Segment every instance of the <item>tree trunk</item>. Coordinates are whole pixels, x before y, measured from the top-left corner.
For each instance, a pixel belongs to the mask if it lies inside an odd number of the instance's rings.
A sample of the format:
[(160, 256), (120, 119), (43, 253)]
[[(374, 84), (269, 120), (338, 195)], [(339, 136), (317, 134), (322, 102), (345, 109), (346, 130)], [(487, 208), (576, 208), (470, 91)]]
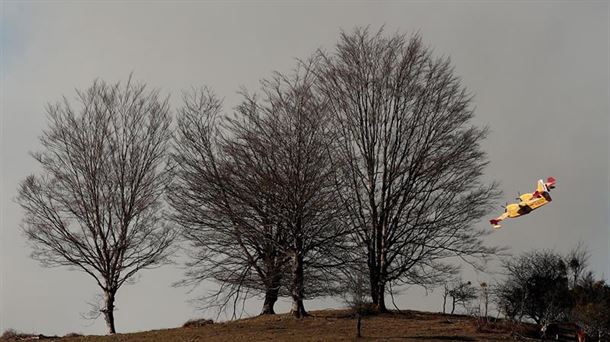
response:
[(105, 293), (105, 306), (102, 310), (107, 326), (109, 334), (116, 334), (114, 319), (114, 310), (115, 292), (110, 291)]
[(282, 277), (280, 272), (275, 269), (273, 265), (268, 268), (273, 270), (273, 275), (270, 281), (270, 285), (266, 280), (265, 284), (266, 286), (265, 297), (263, 307), (260, 315), (268, 315), (275, 314), (274, 306), (278, 299), (280, 285)]
[(388, 311), (385, 304), (385, 284), (381, 280), (381, 267), (374, 265), (369, 265), (370, 275), (370, 281), (371, 299), (373, 304), (377, 311), (383, 313)]
[(385, 296), (385, 290), (383, 280), (383, 272), (384, 265), (382, 264), (383, 254), (383, 243), (382, 239), (383, 227), (377, 223), (378, 220), (375, 211), (373, 213), (373, 220), (376, 237), (375, 240), (375, 249), (376, 277), (377, 282), (376, 286), (377, 298), (376, 308), (378, 312), (386, 312), (384, 296)]
[(376, 306), (379, 313), (384, 313), (388, 312), (385, 302), (385, 283), (382, 283), (380, 281), (377, 287), (377, 292), (378, 302)]
[(303, 300), (301, 299), (295, 300), (293, 296), (293, 304), (291, 310), (292, 315), (296, 318), (302, 318), (308, 316), (308, 314), (305, 309), (303, 304)]
[(357, 336), (355, 337), (360, 338), (362, 336), (361, 333), (361, 314), (359, 313), (357, 313)]
[(291, 311), (292, 315), (297, 318), (301, 318), (307, 315), (306, 311), (303, 304), (304, 290), (304, 282), (303, 261), (303, 257), (299, 252), (295, 252), (293, 263), (292, 271), (293, 275), (292, 294), (293, 303)]
[(378, 284), (377, 271), (375, 267), (371, 265), (369, 265), (370, 279), (370, 293), (372, 302), (375, 307), (379, 304), (378, 297)]
[[(385, 303), (385, 296), (386, 274), (387, 270), (386, 261), (386, 253), (383, 239), (385, 227), (381, 224), (375, 224), (374, 226), (376, 238), (375, 239), (375, 251), (373, 260), (374, 266), (374, 277), (371, 277), (375, 282), (371, 289), (376, 299), (374, 302), (376, 308), (379, 313), (384, 313), (388, 312)], [(375, 222), (378, 220), (373, 217), (373, 221)]]
[(372, 303), (375, 308), (378, 308), (379, 304), (379, 281), (380, 269), (376, 261), (376, 256), (373, 249), (369, 249), (368, 254), (369, 252), (368, 259), (369, 274), (370, 284), (370, 292)]
[(444, 294), (443, 297), (443, 314), (447, 313), (446, 312), (446, 308), (447, 294)]
[(452, 300), (452, 307), (451, 314), (454, 314), (455, 307), (456, 301), (455, 297), (453, 297)]
[(274, 308), (274, 304), (277, 302), (279, 290), (279, 286), (275, 286), (268, 288), (265, 293), (265, 297), (263, 307), (261, 312), (260, 315), (270, 315), (275, 314)]

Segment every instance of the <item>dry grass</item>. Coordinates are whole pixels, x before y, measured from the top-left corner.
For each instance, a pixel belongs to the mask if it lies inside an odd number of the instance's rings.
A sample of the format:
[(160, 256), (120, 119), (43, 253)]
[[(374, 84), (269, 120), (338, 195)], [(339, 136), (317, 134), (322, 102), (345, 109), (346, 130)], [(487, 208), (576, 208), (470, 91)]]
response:
[(113, 336), (78, 336), (60, 339), (61, 341), (86, 342), (119, 341), (140, 342), (157, 341), (180, 342), (213, 341), (339, 341), (503, 341), (512, 340), (508, 328), (499, 322), (487, 329), (478, 329), (474, 319), (466, 316), (436, 314), (410, 311), (403, 313), (391, 313), (363, 318), (363, 338), (355, 339), (356, 320), (346, 311), (340, 310), (314, 311), (310, 317), (298, 320), (286, 314), (250, 318), (222, 323), (216, 323), (198, 327), (190, 327), (125, 334), (117, 334)]

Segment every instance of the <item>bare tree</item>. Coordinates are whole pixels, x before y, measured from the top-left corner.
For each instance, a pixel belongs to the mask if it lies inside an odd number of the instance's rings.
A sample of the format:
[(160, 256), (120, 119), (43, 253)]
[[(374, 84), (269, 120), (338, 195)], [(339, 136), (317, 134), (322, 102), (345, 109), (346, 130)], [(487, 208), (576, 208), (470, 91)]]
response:
[(346, 303), (348, 307), (356, 316), (356, 337), (358, 338), (362, 337), (361, 331), (362, 325), (362, 318), (374, 311), (370, 300), (366, 270), (366, 266), (354, 264), (352, 267), (344, 268), (345, 274), (343, 278), (343, 284), (342, 293), (344, 302)]
[(506, 261), (503, 266), (507, 277), (504, 282), (500, 283), (497, 290), (499, 307), (512, 318), (516, 317), (520, 318), (525, 317), (532, 319), (538, 324), (546, 324), (566, 316), (569, 309), (571, 300), (569, 291), (567, 269), (563, 257), (555, 252), (547, 250), (528, 252)]
[(336, 255), (341, 253), (341, 238), (345, 232), (339, 199), (336, 172), (339, 159), (333, 158), (332, 151), (335, 135), (329, 120), (327, 102), (315, 92), (314, 83), (316, 79), (311, 70), (312, 62), (304, 63), (290, 76), (278, 73), (271, 79), (262, 82), (262, 101), (253, 95), (245, 95), (244, 103), (237, 109), (241, 117), (231, 121), (230, 130), (235, 138), (226, 150), (238, 162), (238, 171), (252, 173), (251, 177), (260, 177), (269, 188), (270, 202), (275, 218), (287, 235), (287, 244), (281, 246), (285, 255), (291, 258), (291, 281), (290, 288), (293, 301), (292, 314), (297, 317), (307, 315), (302, 301), (308, 295), (327, 291), (333, 275), (330, 269), (338, 264)]
[(213, 279), (222, 286), (212, 299), (216, 299), (222, 293), (220, 307), (263, 292), (265, 296), (262, 314), (274, 314), (273, 306), (282, 292), (293, 296), (293, 314), (299, 318), (306, 314), (303, 304), (304, 297), (330, 292), (333, 276), (328, 270), (338, 263), (335, 254), (342, 233), (337, 204), (337, 181), (334, 173), (336, 163), (332, 160), (329, 147), (332, 141), (325, 105), (313, 92), (312, 83), (314, 78), (305, 64), (291, 78), (280, 74), (262, 83), (262, 100), (243, 91), (243, 100), (233, 119), (220, 117), (221, 102), (205, 88), (187, 95), (179, 116), (174, 159), (176, 166), (170, 201), (176, 212), (175, 218), (182, 228), (183, 236), (190, 244), (191, 259), (184, 284), (194, 285), (205, 279)]
[(170, 179), (167, 171), (166, 152), (171, 133), (169, 127), (171, 121), (167, 99), (160, 99), (157, 91), (147, 91), (144, 85), (136, 85), (131, 79), (123, 86), (96, 81), (86, 91), (77, 91), (79, 108), (74, 108), (67, 99), (48, 107), (49, 127), (40, 138), (43, 150), (33, 155), (42, 168), (40, 176), (29, 176), (20, 185), (17, 201), (25, 211), (23, 229), (33, 249), (32, 256), (46, 266), (71, 266), (81, 270), (93, 277), (105, 296), (104, 314), (109, 333), (115, 333), (114, 312), (115, 297), (119, 288), (140, 270), (158, 266), (166, 262), (174, 235), (164, 217), (163, 196)]
[(575, 288), (578, 284), (581, 278), (589, 265), (590, 254), (586, 246), (580, 240), (573, 249), (569, 251), (565, 258), (565, 264), (567, 265), (569, 274), (569, 282), (570, 288)]
[(590, 273), (585, 276), (573, 290), (574, 305), (571, 311), (571, 318), (576, 322), (583, 327), (584, 331), (593, 338), (596, 336), (598, 341), (607, 341), (610, 336), (610, 286), (602, 280), (596, 280), (593, 275)]
[(175, 211), (174, 218), (181, 228), (181, 235), (188, 243), (190, 260), (187, 264), (186, 279), (178, 284), (195, 286), (204, 280), (213, 280), (220, 285), (219, 291), (203, 298), (206, 306), (218, 306), (219, 312), (232, 305), (233, 317), (238, 310), (237, 306), (251, 296), (265, 295), (261, 314), (274, 314), (274, 306), (280, 293), (282, 279), (289, 261), (283, 254), (281, 247), (286, 244), (287, 237), (277, 220), (270, 204), (273, 196), (267, 181), (254, 172), (265, 166), (258, 160), (247, 160), (250, 164), (246, 166), (237, 153), (228, 153), (230, 142), (222, 135), (221, 121), (222, 103), (208, 88), (200, 88), (184, 94), (183, 106), (179, 111), (177, 132), (175, 138), (175, 152), (172, 156), (175, 175), (169, 200)]
[(492, 299), (499, 311), (501, 313), (512, 322), (521, 322), (525, 315), (525, 311), (527, 296), (525, 289), (515, 284), (514, 282), (505, 282), (495, 285)]
[(469, 303), (473, 300), (477, 298), (477, 291), (470, 281), (464, 282), (466, 281), (458, 280), (449, 286), (448, 294), (452, 301), (452, 307), (451, 314), (454, 314), (456, 305), (462, 305), (466, 310)]
[(488, 321), (488, 314), (489, 302), (490, 290), (489, 286), (486, 282), (482, 282), (478, 285), (480, 285), (480, 292), (479, 297), (480, 301), (479, 305), (483, 307), (482, 311), (483, 317), (485, 321)]
[(334, 54), (320, 52), (323, 63), (318, 72), (321, 89), (329, 99), (335, 124), (339, 131), (338, 154), (345, 163), (341, 171), (348, 185), (342, 200), (349, 213), (354, 238), (367, 260), (372, 300), (381, 312), (386, 310), (385, 297), (387, 284), (434, 284), (452, 274), (457, 269), (447, 261), (456, 256), (475, 265), (489, 254), (497, 253), (497, 249), (485, 246), (481, 238), (486, 233), (473, 228), (473, 224), (489, 211), (498, 194), (495, 184), (485, 185), (481, 179), (487, 162), (479, 143), (486, 137), (487, 130), (473, 125), (472, 99), (454, 73), (448, 59), (434, 59), (429, 48), (424, 47), (418, 35), (408, 39), (402, 35), (384, 36), (381, 31), (373, 35), (366, 29), (357, 29), (351, 33), (343, 33)]
[(447, 300), (449, 296), (450, 289), (449, 284), (450, 284), (449, 282), (445, 282), (443, 285), (443, 295), (442, 293), (443, 301), (443, 314), (446, 314), (446, 308)]

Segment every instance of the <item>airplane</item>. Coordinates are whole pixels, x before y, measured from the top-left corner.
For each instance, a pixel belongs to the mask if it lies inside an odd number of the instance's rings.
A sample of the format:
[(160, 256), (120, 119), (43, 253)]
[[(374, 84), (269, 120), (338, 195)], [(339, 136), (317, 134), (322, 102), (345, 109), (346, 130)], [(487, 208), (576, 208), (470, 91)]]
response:
[(536, 191), (532, 193), (526, 193), (521, 195), (516, 199), (520, 201), (519, 203), (507, 204), (505, 208), (505, 212), (497, 218), (490, 220), (491, 225), (496, 229), (501, 228), (500, 222), (507, 218), (515, 218), (527, 214), (536, 209), (552, 201), (549, 193), (551, 189), (555, 188), (556, 181), (554, 177), (549, 177), (545, 183), (542, 179), (538, 181)]

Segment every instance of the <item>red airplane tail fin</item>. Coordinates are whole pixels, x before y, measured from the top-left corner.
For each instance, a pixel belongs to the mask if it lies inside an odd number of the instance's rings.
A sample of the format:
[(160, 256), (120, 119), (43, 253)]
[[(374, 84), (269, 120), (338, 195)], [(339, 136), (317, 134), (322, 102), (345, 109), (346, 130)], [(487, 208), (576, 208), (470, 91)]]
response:
[(544, 184), (546, 185), (548, 189), (553, 189), (555, 188), (556, 180), (553, 176), (547, 178), (547, 182)]

